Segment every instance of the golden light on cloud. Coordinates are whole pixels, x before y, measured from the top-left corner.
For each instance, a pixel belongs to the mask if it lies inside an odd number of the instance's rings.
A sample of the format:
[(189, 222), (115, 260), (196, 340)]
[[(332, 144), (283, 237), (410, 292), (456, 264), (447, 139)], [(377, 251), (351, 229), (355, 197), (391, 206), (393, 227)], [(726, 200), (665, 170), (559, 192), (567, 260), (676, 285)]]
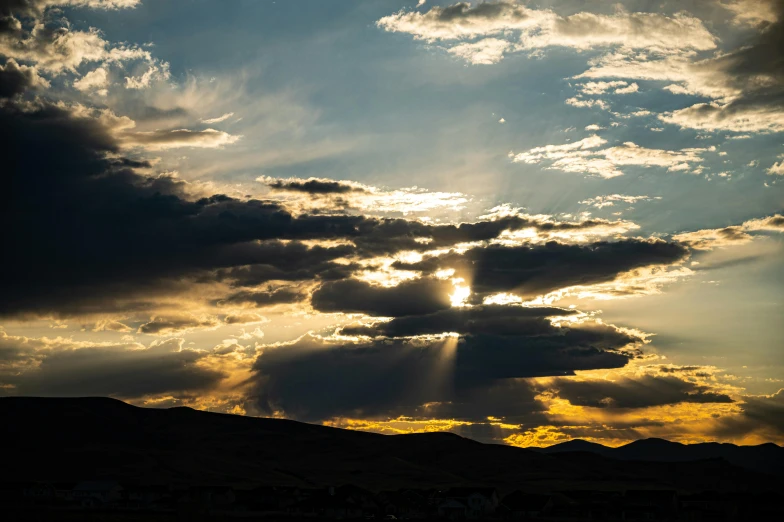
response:
[(467, 285), (466, 287), (464, 279), (460, 278), (456, 278), (452, 280), (455, 285), (455, 291), (449, 296), (452, 306), (455, 307), (467, 306), (467, 301), (471, 294), (471, 289)]

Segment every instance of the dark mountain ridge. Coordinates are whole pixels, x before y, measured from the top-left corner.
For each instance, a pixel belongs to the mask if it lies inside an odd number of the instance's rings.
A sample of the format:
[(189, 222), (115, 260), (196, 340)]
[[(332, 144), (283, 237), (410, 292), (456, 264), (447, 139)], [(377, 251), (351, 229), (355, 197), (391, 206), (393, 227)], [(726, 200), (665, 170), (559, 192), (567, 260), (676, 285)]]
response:
[(578, 452), (585, 452), (597, 454), (607, 458), (632, 461), (683, 462), (712, 459), (722, 459), (734, 465), (748, 469), (771, 474), (784, 475), (784, 448), (772, 443), (768, 443), (757, 445), (741, 446), (729, 443), (720, 443), (714, 442), (691, 444), (684, 444), (656, 438), (638, 440), (616, 448), (577, 439), (545, 448), (531, 448), (543, 454), (558, 454)]
[[(0, 398), (5, 448), (3, 481), (72, 481), (105, 478), (136, 484), (207, 485), (225, 484), (240, 487), (264, 485), (294, 485), (302, 487), (319, 487), (351, 483), (376, 491), (403, 487), (438, 488), (466, 485), (495, 487), (504, 492), (524, 487), (531, 491), (590, 488), (609, 489), (747, 490), (769, 489), (779, 479), (740, 467), (714, 457), (688, 462), (632, 462), (587, 451), (584, 440), (544, 450), (523, 449), (500, 445), (484, 444), (449, 433), (431, 433), (390, 436), (309, 424), (288, 420), (250, 417), (204, 412), (186, 408), (156, 409), (135, 407), (119, 401), (105, 398), (56, 399), (44, 398)], [(776, 445), (764, 445), (766, 451), (784, 451)], [(627, 445), (636, 448), (647, 441)]]

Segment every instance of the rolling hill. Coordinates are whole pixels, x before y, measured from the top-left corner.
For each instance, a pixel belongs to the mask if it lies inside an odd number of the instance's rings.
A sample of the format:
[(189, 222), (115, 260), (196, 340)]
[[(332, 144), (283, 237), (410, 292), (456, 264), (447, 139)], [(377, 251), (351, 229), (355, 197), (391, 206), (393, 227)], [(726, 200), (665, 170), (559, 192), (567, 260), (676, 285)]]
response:
[[(648, 459), (645, 440), (633, 444), (620, 459), (608, 448), (611, 459), (580, 440), (543, 451), (484, 444), (448, 433), (433, 433), (389, 436), (281, 420), (211, 413), (184, 408), (161, 409), (139, 408), (108, 398), (55, 399), (49, 398), (0, 398), (0, 416), (3, 420), (5, 454), (1, 481), (73, 481), (108, 477), (126, 483), (188, 485), (224, 484), (239, 487), (258, 485), (294, 485), (312, 487), (351, 483), (376, 491), (384, 489), (446, 487), (462, 485), (490, 485), (506, 492), (522, 487), (529, 490), (659, 488), (687, 490), (743, 490), (770, 486), (779, 479), (733, 464), (708, 452), (694, 452), (695, 458), (660, 463), (662, 453), (651, 448), (651, 462), (628, 461), (627, 457)], [(780, 456), (784, 449), (775, 446), (765, 450)]]

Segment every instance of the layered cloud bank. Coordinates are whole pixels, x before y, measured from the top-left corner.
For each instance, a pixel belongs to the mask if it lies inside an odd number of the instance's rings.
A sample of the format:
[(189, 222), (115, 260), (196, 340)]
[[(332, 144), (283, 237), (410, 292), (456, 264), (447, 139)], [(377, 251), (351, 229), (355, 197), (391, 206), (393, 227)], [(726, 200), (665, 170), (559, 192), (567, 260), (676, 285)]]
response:
[(657, 87), (676, 95), (692, 95), (706, 99), (679, 109), (658, 114), (662, 122), (693, 129), (737, 132), (784, 131), (784, 81), (780, 50), (784, 42), (784, 4), (779, 0), (761, 0), (757, 2), (706, 2), (703, 9), (723, 11), (728, 25), (754, 27), (753, 35), (733, 49), (720, 49), (721, 40), (702, 19), (683, 11), (667, 14), (626, 11), (621, 5), (613, 14), (582, 12), (562, 15), (553, 9), (538, 8), (509, 0), (474, 3), (461, 2), (445, 7), (435, 6), (421, 10), (403, 10), (377, 20), (377, 26), (385, 31), (405, 34), (443, 48), (453, 55), (474, 65), (492, 65), (514, 52), (539, 57), (558, 48), (589, 53), (588, 68), (574, 79), (587, 82), (578, 86), (578, 95), (565, 101), (576, 107), (610, 109), (608, 94), (627, 94), (639, 92), (638, 81), (655, 82)]
[[(278, 177), (256, 174), (242, 192), (158, 169), (155, 155), (172, 149), (228, 149), (241, 143), (241, 136), (217, 129), (236, 117), (232, 111), (191, 119), (192, 126), (145, 127), (109, 104), (114, 90), (134, 91), (173, 81), (167, 65), (142, 48), (109, 43), (100, 32), (50, 26), (53, 5), (117, 10), (138, 6), (135, 0), (28, 1), (0, 2), (0, 152), (5, 162), (0, 218), (11, 226), (2, 238), (5, 255), (0, 272), (0, 320), (14, 325), (45, 324), (55, 333), (27, 335), (0, 327), (0, 385), (3, 393), (35, 395), (107, 395), (151, 405), (184, 404), (224, 411), (275, 416), (388, 432), (447, 428), (485, 440), (523, 445), (543, 444), (578, 436), (614, 442), (651, 435), (683, 439), (784, 440), (777, 417), (782, 395), (750, 396), (718, 367), (670, 365), (650, 347), (652, 336), (630, 324), (606, 324), (600, 314), (568, 301), (631, 298), (657, 293), (697, 270), (695, 256), (784, 231), (782, 215), (763, 216), (723, 228), (650, 235), (630, 220), (574, 215), (534, 215), (509, 207), (496, 207), (483, 216), (435, 219), (430, 215), (464, 209), (471, 195), (408, 187), (388, 188), (323, 177)], [(631, 67), (643, 48), (668, 68), (680, 63), (735, 75), (737, 83), (668, 78), (672, 85), (713, 98), (708, 107), (731, 112), (742, 106), (776, 112), (778, 75), (751, 59), (778, 34), (778, 4), (754, 13), (738, 9), (734, 24), (766, 24), (750, 48), (697, 62), (696, 53), (716, 51), (718, 40), (699, 19), (687, 14), (628, 13), (562, 15), (509, 2), (491, 2), (401, 11), (378, 20), (379, 28), (447, 46), (450, 53), (476, 63), (494, 63), (511, 52), (535, 53), (557, 46), (579, 51), (608, 48), (585, 73), (573, 106), (609, 94), (634, 97), (644, 76), (610, 74), (608, 66)], [(597, 133), (572, 142), (539, 146), (509, 155), (513, 162), (610, 179), (625, 174), (626, 168), (650, 168), (693, 174), (715, 147), (663, 149), (628, 141), (614, 145)], [(653, 201), (659, 196), (608, 194), (579, 202), (595, 209)], [(308, 327), (281, 340), (292, 316)], [(660, 118), (686, 127), (687, 112), (674, 111)], [(775, 116), (770, 124), (744, 124), (743, 130), (777, 130)], [(64, 331), (75, 326), (91, 340), (77, 339)], [(134, 63), (139, 73), (121, 77)], [(681, 417), (678, 428), (666, 420)]]

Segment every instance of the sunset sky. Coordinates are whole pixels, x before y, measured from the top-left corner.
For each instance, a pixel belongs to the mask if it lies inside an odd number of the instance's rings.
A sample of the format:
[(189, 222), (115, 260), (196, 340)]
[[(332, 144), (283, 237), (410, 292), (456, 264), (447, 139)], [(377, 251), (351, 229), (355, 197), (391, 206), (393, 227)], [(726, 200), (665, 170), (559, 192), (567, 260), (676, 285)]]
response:
[(470, 2), (407, 0), (0, 0), (0, 251), (0, 395), (108, 396), (151, 407), (181, 406), (391, 433), (444, 429), (485, 442), (541, 446), (580, 437), (612, 446), (648, 436), (683, 441), (784, 442), (784, 0), (566, 0)]

